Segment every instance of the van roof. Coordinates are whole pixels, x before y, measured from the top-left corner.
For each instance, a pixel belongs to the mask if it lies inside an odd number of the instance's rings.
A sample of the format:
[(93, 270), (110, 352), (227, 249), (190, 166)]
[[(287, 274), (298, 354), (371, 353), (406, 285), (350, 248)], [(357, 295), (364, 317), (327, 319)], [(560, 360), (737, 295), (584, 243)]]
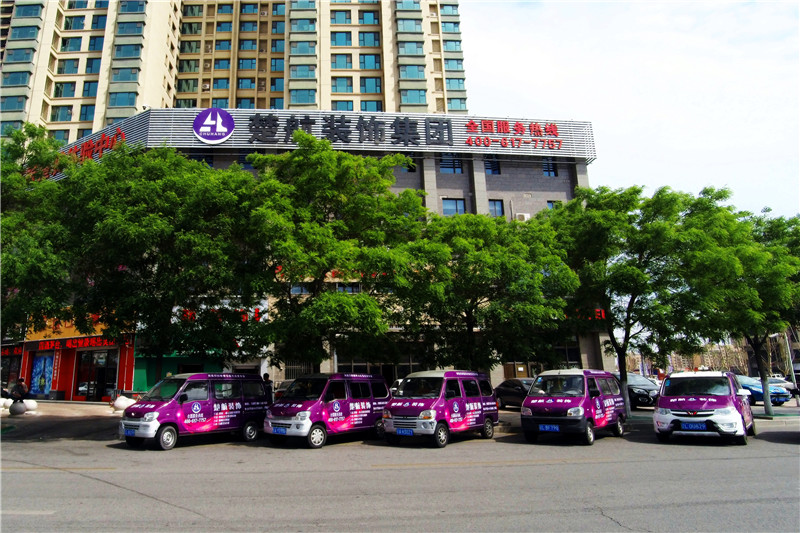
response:
[(573, 368), (571, 369), (566, 369), (550, 370), (542, 372), (537, 375), (541, 376), (562, 375), (574, 375), (597, 376), (601, 376), (612, 375), (610, 372), (602, 370), (586, 369), (577, 369)]
[(425, 378), (423, 377), (439, 377), (443, 378), (454, 377), (478, 377), (483, 378), (487, 376), (483, 373), (473, 371), (457, 370), (429, 370), (427, 371), (420, 371), (409, 374), (405, 377)]
[(301, 376), (299, 378), (326, 379), (356, 379), (385, 380), (382, 375), (363, 374), (341, 373), (314, 373)]
[(669, 374), (668, 378), (669, 377), (673, 378), (678, 377), (718, 377), (727, 376), (729, 372), (715, 371), (681, 371)]
[(176, 374), (168, 377), (171, 378), (192, 379), (196, 380), (209, 379), (243, 379), (262, 380), (262, 377), (254, 374), (228, 373), (218, 372), (220, 373), (186, 373)]

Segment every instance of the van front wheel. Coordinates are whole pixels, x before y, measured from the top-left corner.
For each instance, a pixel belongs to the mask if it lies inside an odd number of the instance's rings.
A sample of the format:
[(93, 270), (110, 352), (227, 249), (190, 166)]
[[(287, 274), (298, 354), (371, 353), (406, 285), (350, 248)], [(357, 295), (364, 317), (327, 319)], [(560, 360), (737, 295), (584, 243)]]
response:
[(595, 434), (593, 424), (591, 421), (587, 421), (584, 433), (583, 440), (586, 445), (593, 445), (595, 438)]
[(159, 446), (163, 450), (170, 450), (176, 445), (177, 439), (177, 432), (175, 428), (171, 426), (162, 426), (158, 431), (156, 435), (156, 440)]
[(251, 442), (257, 439), (258, 433), (258, 427), (255, 421), (251, 420), (246, 423), (245, 424), (242, 430), (242, 437), (245, 442)]
[(449, 430), (446, 424), (439, 422), (436, 427), (434, 432), (433, 439), (434, 445), (438, 448), (444, 448), (448, 444), (449, 440)]
[(316, 424), (311, 428), (307, 437), (307, 441), (309, 448), (316, 449), (321, 448), (325, 443), (327, 439), (327, 433), (325, 429), (322, 425)]

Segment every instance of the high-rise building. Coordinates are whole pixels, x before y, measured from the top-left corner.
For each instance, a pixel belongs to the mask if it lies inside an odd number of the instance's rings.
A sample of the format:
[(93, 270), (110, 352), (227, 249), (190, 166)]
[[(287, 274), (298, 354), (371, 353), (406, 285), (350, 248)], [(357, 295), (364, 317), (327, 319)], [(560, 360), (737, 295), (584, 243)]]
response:
[(0, 11), (2, 70), (2, 129), (27, 121), (46, 126), (56, 138), (70, 142), (149, 108), (186, 108), (293, 109), (467, 114), (466, 93), (457, 1), (417, 0), (379, 1), (336, 0), (242, 1), (227, 0), (1, 0)]

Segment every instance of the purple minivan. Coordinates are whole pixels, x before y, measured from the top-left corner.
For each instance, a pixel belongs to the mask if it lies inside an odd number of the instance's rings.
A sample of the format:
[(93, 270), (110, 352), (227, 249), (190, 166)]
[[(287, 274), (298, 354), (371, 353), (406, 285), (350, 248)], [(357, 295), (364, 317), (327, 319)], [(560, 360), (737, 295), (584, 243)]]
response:
[(653, 420), (654, 430), (659, 441), (667, 442), (671, 435), (708, 436), (717, 436), (733, 438), (740, 444), (746, 445), (748, 435), (755, 436), (756, 432), (755, 424), (749, 401), (750, 392), (742, 388), (733, 373), (712, 371), (689, 371), (669, 374), (663, 381), (654, 411)]
[(435, 446), (441, 448), (448, 444), (450, 433), (478, 430), (484, 438), (492, 438), (499, 416), (495, 393), (487, 376), (478, 372), (453, 370), (449, 371), (426, 371), (409, 374), (399, 383), (398, 388), (383, 413), (384, 427), (386, 440), (391, 444), (398, 444), (401, 437), (410, 437), (419, 435), (430, 436)]
[(134, 404), (125, 410), (119, 426), (119, 436), (131, 447), (139, 447), (148, 439), (154, 438), (161, 449), (168, 450), (174, 447), (179, 437), (212, 432), (240, 432), (245, 442), (255, 440), (262, 425), (268, 404), (265, 384), (261, 377), (254, 375), (223, 373), (187, 373), (172, 376), (160, 381)]

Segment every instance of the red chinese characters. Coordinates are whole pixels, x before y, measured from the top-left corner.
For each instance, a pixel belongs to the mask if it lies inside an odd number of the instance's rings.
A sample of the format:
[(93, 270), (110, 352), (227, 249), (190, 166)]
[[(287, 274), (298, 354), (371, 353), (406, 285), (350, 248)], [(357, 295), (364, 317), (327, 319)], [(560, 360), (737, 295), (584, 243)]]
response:
[[(557, 123), (546, 123), (542, 125), (536, 122), (527, 124), (519, 121), (512, 123), (505, 120), (482, 120), (478, 121), (470, 120), (466, 125), (468, 136), (465, 144), (471, 146), (483, 146), (488, 147), (499, 145), (504, 148), (518, 148), (524, 145), (530, 145), (535, 149), (560, 150), (564, 144), (560, 138)], [(509, 136), (495, 137), (498, 135), (507, 134)]]

